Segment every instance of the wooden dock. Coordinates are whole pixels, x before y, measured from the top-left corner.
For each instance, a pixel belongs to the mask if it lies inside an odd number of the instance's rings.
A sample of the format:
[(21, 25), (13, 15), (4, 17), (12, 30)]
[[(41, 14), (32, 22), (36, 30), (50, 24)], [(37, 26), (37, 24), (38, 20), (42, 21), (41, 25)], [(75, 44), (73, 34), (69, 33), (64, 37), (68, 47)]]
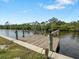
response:
[[(47, 47), (49, 50), (49, 40), (48, 36), (40, 35), (31, 35), (33, 36), (29, 36), (24, 38), (19, 39), (23, 41), (31, 44), (39, 47), (42, 48), (46, 49)], [(57, 37), (53, 37), (52, 41), (53, 43), (52, 47), (53, 46), (52, 48), (54, 52), (55, 50), (56, 52), (57, 45), (58, 47), (59, 38)]]
[[(19, 40), (13, 39), (12, 38), (1, 35), (0, 36), (1, 37), (2, 37), (17, 44), (29, 49), (30, 49), (36, 52), (43, 54), (45, 54), (45, 50), (44, 49), (34, 45), (24, 42)], [(48, 56), (53, 59), (73, 59), (75, 58), (68, 57), (54, 52), (50, 51), (49, 52)]]

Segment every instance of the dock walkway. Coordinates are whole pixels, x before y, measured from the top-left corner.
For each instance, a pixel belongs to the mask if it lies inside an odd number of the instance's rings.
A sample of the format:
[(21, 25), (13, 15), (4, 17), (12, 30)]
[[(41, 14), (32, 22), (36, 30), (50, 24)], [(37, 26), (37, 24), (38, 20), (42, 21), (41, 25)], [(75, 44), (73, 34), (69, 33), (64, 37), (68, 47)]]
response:
[[(42, 48), (36, 46), (28, 43), (26, 42), (24, 42), (20, 40), (12, 39), (12, 38), (1, 35), (0, 36), (1, 37), (2, 37), (17, 44), (29, 49), (30, 49), (36, 52), (43, 54), (45, 54), (45, 50)], [(54, 52), (49, 51), (49, 52), (48, 56), (52, 58), (53, 59), (53, 58), (56, 59), (73, 59), (75, 58), (68, 57)]]
[[(43, 49), (49, 48), (49, 40), (48, 36), (40, 35), (31, 35), (33, 36), (29, 36), (24, 38), (19, 39), (23, 41), (31, 44), (37, 46), (41, 48), (45, 48)], [(55, 50), (56, 52), (57, 45), (58, 47), (59, 38), (57, 37), (53, 37), (52, 42), (53, 42), (52, 46), (54, 47), (52, 48), (54, 52)]]

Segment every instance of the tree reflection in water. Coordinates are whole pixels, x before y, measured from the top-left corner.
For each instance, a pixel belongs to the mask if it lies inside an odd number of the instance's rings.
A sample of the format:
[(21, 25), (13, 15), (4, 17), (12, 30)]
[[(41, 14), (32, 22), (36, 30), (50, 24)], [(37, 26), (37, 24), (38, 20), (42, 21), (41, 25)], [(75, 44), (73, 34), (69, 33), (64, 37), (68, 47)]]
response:
[(79, 44), (79, 32), (73, 32), (72, 37), (72, 39), (77, 41)]

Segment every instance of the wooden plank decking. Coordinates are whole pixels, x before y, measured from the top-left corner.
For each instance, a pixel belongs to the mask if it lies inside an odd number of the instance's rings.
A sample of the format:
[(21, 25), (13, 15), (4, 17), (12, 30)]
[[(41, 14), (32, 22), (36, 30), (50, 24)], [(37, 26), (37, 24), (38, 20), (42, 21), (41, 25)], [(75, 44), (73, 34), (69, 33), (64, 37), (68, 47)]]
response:
[[(29, 36), (24, 38), (19, 39), (25, 42), (29, 43), (33, 45), (35, 45), (42, 48), (49, 48), (49, 40), (48, 36), (40, 35), (31, 35), (33, 36)], [(52, 40), (54, 41), (52, 41), (53, 43), (52, 47), (53, 45), (53, 51), (56, 51), (57, 45), (58, 47), (59, 38), (58, 37), (54, 37)]]
[[(28, 43), (18, 40), (12, 39), (12, 38), (1, 35), (0, 36), (1, 37), (2, 37), (13, 42), (18, 44), (24, 47), (32, 50), (39, 53), (44, 54), (45, 54), (45, 50), (42, 48), (38, 47), (34, 45), (32, 45)], [(48, 56), (52, 58), (53, 59), (73, 59), (75, 58), (68, 57), (54, 52), (49, 51), (49, 52)]]

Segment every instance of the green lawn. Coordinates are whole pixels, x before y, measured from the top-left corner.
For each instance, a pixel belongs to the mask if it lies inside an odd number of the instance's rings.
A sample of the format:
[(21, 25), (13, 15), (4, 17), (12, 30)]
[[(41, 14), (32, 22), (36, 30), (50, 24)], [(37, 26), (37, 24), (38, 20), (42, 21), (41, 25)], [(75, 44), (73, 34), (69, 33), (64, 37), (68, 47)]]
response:
[(41, 54), (35, 52), (31, 50), (25, 48), (14, 43), (5, 39), (0, 37), (0, 45), (7, 45), (6, 48), (2, 49), (0, 47), (0, 59), (45, 59), (45, 56)]

